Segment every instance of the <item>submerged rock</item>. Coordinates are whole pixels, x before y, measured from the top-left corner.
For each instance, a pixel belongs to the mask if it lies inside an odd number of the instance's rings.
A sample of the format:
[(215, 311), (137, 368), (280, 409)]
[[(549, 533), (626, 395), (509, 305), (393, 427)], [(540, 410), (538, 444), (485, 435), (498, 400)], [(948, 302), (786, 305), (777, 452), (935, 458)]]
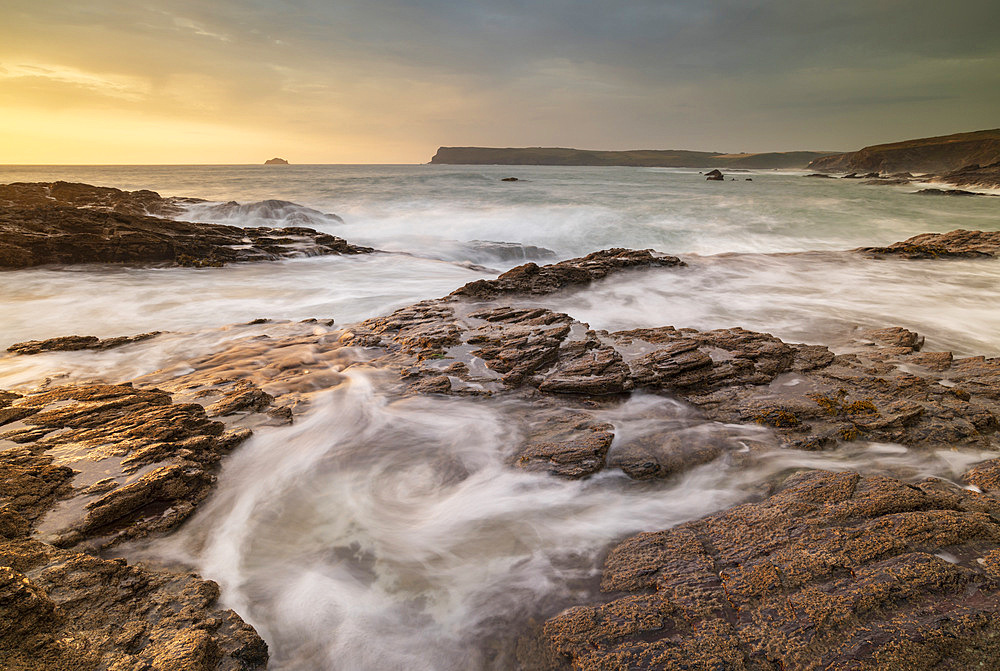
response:
[(544, 266), (533, 263), (524, 264), (504, 273), (494, 280), (476, 280), (455, 291), (450, 295), (480, 299), (490, 299), (502, 294), (547, 294), (572, 286), (586, 285), (595, 280), (604, 278), (611, 273), (631, 268), (673, 267), (686, 265), (676, 257), (660, 254), (651, 250), (634, 250), (615, 248), (592, 253), (587, 256)]

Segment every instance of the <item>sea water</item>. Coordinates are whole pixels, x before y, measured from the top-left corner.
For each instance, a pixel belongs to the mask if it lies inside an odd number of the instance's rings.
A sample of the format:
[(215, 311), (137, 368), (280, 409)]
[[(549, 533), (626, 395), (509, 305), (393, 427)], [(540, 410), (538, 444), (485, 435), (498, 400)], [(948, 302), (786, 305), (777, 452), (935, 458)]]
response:
[[(158, 330), (166, 335), (117, 350), (0, 358), (0, 388), (28, 389), (45, 379), (126, 381), (223, 347), (236, 331), (227, 326), (255, 319), (331, 318), (345, 325), (487, 278), (525, 261), (550, 262), (610, 247), (651, 248), (683, 257), (687, 267), (613, 276), (581, 292), (539, 300), (599, 328), (616, 329), (665, 325), (703, 329), (742, 326), (793, 341), (838, 346), (862, 328), (901, 325), (927, 336), (927, 349), (950, 349), (958, 355), (1000, 355), (1000, 263), (990, 260), (870, 260), (843, 251), (958, 228), (1000, 231), (1000, 198), (918, 196), (919, 185), (875, 186), (774, 171), (734, 172), (723, 182), (707, 182), (697, 170), (494, 166), (2, 166), (0, 182), (66, 180), (200, 198), (180, 218), (248, 226), (307, 225), (383, 251), (374, 255), (317, 257), (204, 269), (91, 265), (0, 272), (0, 344), (72, 334), (110, 336)], [(515, 420), (529, 411), (518, 400), (392, 397), (383, 372), (354, 366), (292, 426), (263, 428), (226, 461), (215, 493), (181, 530), (150, 545), (125, 548), (125, 556), (184, 564), (221, 583), (224, 602), (257, 627), (271, 647), (273, 669), (512, 669), (515, 638), (565, 606), (593, 601), (603, 555), (612, 543), (634, 532), (666, 528), (765, 494), (770, 486), (797, 468), (849, 469), (915, 480), (930, 475), (955, 481), (970, 464), (995, 455), (989, 452), (911, 451), (901, 446), (859, 443), (821, 454), (765, 449), (746, 462), (741, 445), (775, 443), (765, 428), (707, 423), (686, 405), (668, 397), (637, 393), (616, 408), (599, 411), (620, 435), (678, 432), (688, 440), (722, 440), (729, 448), (722, 459), (663, 482), (635, 482), (612, 470), (581, 482), (512, 470), (504, 462), (519, 441)]]

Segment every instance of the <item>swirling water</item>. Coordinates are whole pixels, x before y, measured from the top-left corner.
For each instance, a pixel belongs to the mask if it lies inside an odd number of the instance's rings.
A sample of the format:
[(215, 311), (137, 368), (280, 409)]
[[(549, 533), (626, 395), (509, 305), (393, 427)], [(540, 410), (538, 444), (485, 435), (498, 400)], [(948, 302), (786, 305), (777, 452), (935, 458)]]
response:
[[(550, 249), (557, 260), (612, 246), (656, 249), (684, 257), (689, 266), (671, 272), (631, 274), (597, 283), (588, 290), (545, 302), (598, 328), (743, 326), (795, 341), (835, 345), (858, 327), (902, 325), (927, 335), (928, 348), (992, 356), (1000, 355), (1000, 264), (992, 261), (873, 261), (833, 252), (959, 228), (1000, 231), (1000, 199), (920, 197), (915, 186), (876, 186), (769, 171), (733, 174), (735, 181), (707, 182), (693, 170), (468, 166), (36, 166), (0, 168), (0, 182), (61, 179), (207, 199), (183, 215), (191, 219), (245, 225), (308, 225), (387, 252), (369, 256), (308, 258), (224, 268), (49, 267), (1, 273), (0, 343), (78, 333), (107, 336), (166, 329), (170, 335), (109, 352), (60, 353), (0, 359), (0, 387), (28, 388), (46, 378), (128, 380), (222, 346), (232, 335), (225, 325), (263, 317), (280, 319), (333, 318), (343, 325), (449, 291), (532, 258), (475, 241), (509, 242)], [(215, 495), (179, 533), (128, 555), (181, 562), (220, 582), (225, 600), (258, 628), (271, 645), (275, 669), (457, 669), (513, 667), (510, 641), (527, 621), (590, 598), (607, 544), (636, 531), (664, 528), (763, 494), (769, 484), (796, 468), (815, 467), (954, 479), (983, 453), (915, 453), (899, 446), (859, 444), (821, 455), (773, 450), (744, 461), (739, 441), (768, 442), (766, 429), (708, 424), (673, 399), (639, 394), (604, 415), (619, 436), (652, 431), (682, 432), (689, 440), (726, 440), (734, 447), (723, 459), (662, 483), (635, 483), (612, 471), (582, 482), (512, 471), (504, 461), (518, 439), (515, 419), (530, 411), (517, 403), (443, 398), (393, 399), (377, 370), (350, 368), (342, 383), (318, 398), (309, 414), (291, 427), (262, 429), (227, 461)]]

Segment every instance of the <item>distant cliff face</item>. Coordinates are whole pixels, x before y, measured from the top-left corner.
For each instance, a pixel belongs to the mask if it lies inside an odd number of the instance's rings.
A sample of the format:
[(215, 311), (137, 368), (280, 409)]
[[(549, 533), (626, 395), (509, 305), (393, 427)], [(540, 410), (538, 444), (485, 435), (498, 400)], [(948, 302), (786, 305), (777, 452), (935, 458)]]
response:
[(753, 154), (730, 154), (682, 150), (652, 150), (604, 151), (549, 147), (509, 148), (466, 147), (441, 147), (431, 160), (431, 164), (490, 165), (609, 166), (723, 168), (803, 168), (813, 159), (830, 154), (830, 152), (777, 152)]
[(264, 165), (289, 165), (288, 161), (282, 158), (276, 158), (272, 158), (265, 161)]
[(810, 169), (833, 172), (876, 172), (887, 173), (907, 171), (917, 173), (941, 173), (955, 171), (972, 164), (987, 165), (1000, 161), (1000, 128), (945, 136), (918, 139), (866, 147), (858, 151), (818, 158), (809, 164)]

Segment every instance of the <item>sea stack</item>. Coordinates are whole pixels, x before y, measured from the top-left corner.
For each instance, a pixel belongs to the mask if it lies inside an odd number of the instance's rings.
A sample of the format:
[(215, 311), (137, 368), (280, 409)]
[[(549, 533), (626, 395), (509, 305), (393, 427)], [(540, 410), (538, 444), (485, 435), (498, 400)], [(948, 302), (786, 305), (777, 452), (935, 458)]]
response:
[(289, 165), (288, 161), (282, 158), (275, 157), (270, 159), (266, 160), (264, 164), (267, 165)]

